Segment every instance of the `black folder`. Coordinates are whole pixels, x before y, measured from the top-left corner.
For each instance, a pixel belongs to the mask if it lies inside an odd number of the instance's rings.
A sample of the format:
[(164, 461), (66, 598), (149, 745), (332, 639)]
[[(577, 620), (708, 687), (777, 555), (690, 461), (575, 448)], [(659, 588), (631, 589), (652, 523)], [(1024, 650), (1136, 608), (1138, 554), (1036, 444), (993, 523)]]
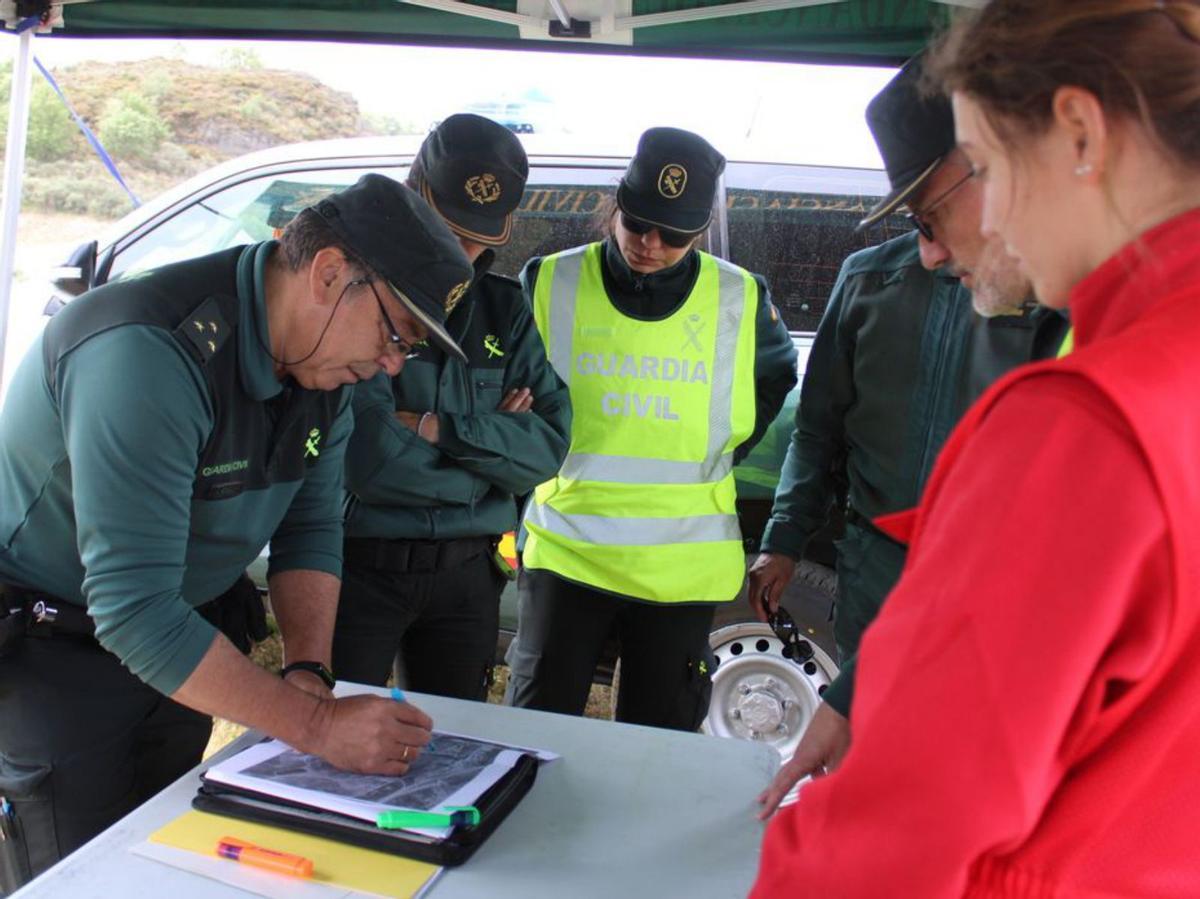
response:
[(191, 803), (196, 810), (282, 827), (363, 847), (392, 853), (447, 867), (457, 866), (466, 861), (497, 828), (533, 785), (539, 761), (532, 754), (522, 754), (515, 766), (483, 794), (475, 804), (480, 813), (480, 824), (472, 826), (455, 826), (445, 838), (433, 838), (409, 831), (381, 829), (364, 820), (207, 779), (202, 774), (202, 785)]

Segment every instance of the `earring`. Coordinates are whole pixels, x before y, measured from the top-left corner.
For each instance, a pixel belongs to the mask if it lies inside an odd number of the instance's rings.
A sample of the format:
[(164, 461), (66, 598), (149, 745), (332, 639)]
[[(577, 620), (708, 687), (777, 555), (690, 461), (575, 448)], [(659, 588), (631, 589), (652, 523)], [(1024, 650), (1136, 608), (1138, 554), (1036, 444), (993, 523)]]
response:
[(1091, 174), (1093, 170), (1093, 167), (1091, 163), (1085, 163), (1077, 166), (1074, 170), (1074, 175), (1082, 177)]

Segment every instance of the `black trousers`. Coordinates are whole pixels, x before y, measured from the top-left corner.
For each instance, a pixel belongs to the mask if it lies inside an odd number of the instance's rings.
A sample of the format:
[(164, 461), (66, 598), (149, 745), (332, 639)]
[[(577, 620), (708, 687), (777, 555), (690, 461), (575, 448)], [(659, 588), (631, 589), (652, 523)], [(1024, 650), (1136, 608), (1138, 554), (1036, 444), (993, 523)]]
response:
[[(399, 685), (420, 692), (480, 701), (485, 701), (494, 663), (499, 626), (499, 600), (506, 581), (493, 560), (492, 542), (483, 538), (473, 541), (478, 548), (465, 558), (436, 545), (452, 541), (388, 541), (397, 544), (413, 544), (409, 560), (389, 556), (384, 546), (374, 558), (347, 549), (333, 644), (333, 671), (339, 679), (383, 686), (395, 667)], [(411, 565), (431, 570), (397, 570)]]
[(852, 523), (847, 525), (844, 536), (836, 542), (838, 554), (837, 563), (838, 588), (834, 617), (834, 635), (841, 665), (856, 654), (863, 634), (878, 614), (884, 600), (898, 581), (906, 558), (906, 548), (873, 528)]
[(712, 687), (711, 674), (714, 663), (708, 640), (715, 611), (713, 604), (664, 604), (644, 602), (596, 590), (539, 569), (525, 569), (521, 573), (518, 634), (509, 649), (510, 674), (506, 701), (515, 706), (578, 715), (584, 711), (594, 673), (607, 640), (614, 633), (620, 644), (621, 672), (616, 714), (618, 721), (688, 731), (697, 730), (706, 716)]
[(11, 656), (0, 659), (0, 793), (13, 803), (21, 839), (17, 868), (36, 876), (199, 763), (211, 732), (212, 718), (180, 705), (143, 683), (91, 638), (60, 636), (49, 638), (29, 636)]

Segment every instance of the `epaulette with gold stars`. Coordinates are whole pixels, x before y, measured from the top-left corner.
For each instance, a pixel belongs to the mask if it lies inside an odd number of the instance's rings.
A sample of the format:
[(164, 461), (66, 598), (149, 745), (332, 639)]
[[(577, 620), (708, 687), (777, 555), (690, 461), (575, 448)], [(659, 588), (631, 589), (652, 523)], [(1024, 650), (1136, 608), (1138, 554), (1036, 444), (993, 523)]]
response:
[(210, 297), (188, 315), (175, 330), (176, 336), (186, 338), (184, 343), (193, 347), (197, 352), (199, 361), (203, 364), (207, 363), (218, 351), (232, 332), (221, 315), (219, 303), (215, 297)]

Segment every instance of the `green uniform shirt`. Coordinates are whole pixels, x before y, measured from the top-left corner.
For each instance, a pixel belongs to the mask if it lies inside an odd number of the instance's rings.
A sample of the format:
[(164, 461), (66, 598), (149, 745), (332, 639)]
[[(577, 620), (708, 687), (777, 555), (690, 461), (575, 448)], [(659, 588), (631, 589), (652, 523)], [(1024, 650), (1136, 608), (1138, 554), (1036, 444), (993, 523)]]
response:
[[(434, 347), (423, 347), (394, 380), (383, 374), (356, 386), (353, 399), (356, 424), (346, 457), (346, 483), (351, 495), (345, 533), (350, 537), (429, 539), (497, 535), (516, 527), (519, 498), (556, 473), (568, 449), (570, 426), (570, 403), (567, 389), (553, 371), (517, 281), (497, 275), (481, 273), (446, 324), (468, 357), (467, 364), (448, 358)], [(432, 445), (395, 419), (395, 410), (438, 413), (439, 443)], [(509, 391), (525, 387), (532, 391), (533, 409), (523, 413), (499, 412), (496, 408)], [(491, 261), (490, 250), (481, 257), (476, 269), (483, 271)]]
[(827, 522), (836, 496), (844, 489), (850, 506), (867, 519), (914, 507), (942, 445), (969, 405), (998, 377), (1018, 364), (1053, 355), (1068, 325), (1059, 313), (1039, 307), (1019, 315), (984, 318), (973, 310), (969, 291), (944, 270), (930, 273), (921, 266), (915, 231), (850, 256), (843, 265), (810, 353), (792, 435), (761, 550), (800, 558), (807, 542)]
[[(200, 458), (217, 421), (203, 368), (166, 329), (143, 324), (117, 324), (88, 337), (61, 355), (51, 387), (45, 374), (42, 339), (31, 348), (15, 374), (0, 421), (0, 579), (86, 606), (96, 623), (98, 640), (136, 675), (163, 693), (173, 693), (194, 670), (214, 638), (214, 629), (192, 610), (224, 592), (270, 539), (272, 572), (308, 568), (340, 576), (343, 449), (353, 424), (346, 391), (338, 414), (301, 480), (272, 483), (218, 500), (193, 498)], [(217, 255), (231, 261), (225, 292), (238, 296), (240, 320), (233, 325), (240, 388), (255, 401), (267, 402), (284, 391), (264, 346), (269, 346), (262, 282), (264, 264), (274, 245), (267, 243)], [(138, 290), (157, 290), (166, 298), (200, 290), (193, 282), (198, 260), (136, 275)], [(128, 288), (128, 282), (115, 282), (74, 301), (93, 304)], [(196, 306), (209, 294), (195, 293)]]
[[(844, 490), (850, 507), (866, 519), (914, 507), (944, 442), (969, 405), (998, 377), (1020, 364), (1054, 355), (1068, 326), (1064, 316), (1040, 306), (1016, 315), (985, 318), (974, 311), (969, 291), (945, 271), (927, 272), (921, 265), (915, 231), (850, 256), (844, 264), (815, 338), (803, 384), (793, 432), (761, 550), (799, 558), (808, 540), (827, 522), (835, 501)], [(867, 572), (867, 564), (840, 557), (838, 577), (853, 581), (853, 601), (876, 610), (900, 573), (904, 553), (898, 553), (892, 570)], [(853, 683), (852, 661), (823, 696), (841, 714), (848, 714)], [(848, 599), (843, 583), (840, 602)]]

